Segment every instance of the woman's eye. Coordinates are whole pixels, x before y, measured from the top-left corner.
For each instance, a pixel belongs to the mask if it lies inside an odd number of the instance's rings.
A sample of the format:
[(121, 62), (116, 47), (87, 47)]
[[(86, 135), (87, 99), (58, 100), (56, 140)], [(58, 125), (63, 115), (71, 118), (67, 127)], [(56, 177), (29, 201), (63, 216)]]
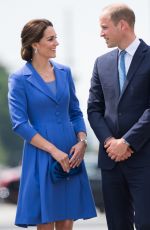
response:
[(47, 40), (49, 41), (53, 41), (57, 39), (57, 37), (55, 36), (51, 37)]

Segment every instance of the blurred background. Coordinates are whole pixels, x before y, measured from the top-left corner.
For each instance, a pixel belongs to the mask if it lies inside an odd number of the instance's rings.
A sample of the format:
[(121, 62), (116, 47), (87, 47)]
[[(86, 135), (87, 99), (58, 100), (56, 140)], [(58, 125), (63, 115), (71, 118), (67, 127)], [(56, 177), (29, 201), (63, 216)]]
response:
[[(100, 37), (99, 16), (102, 8), (109, 4), (115, 2), (110, 0), (91, 0), (93, 1), (82, 0), (78, 1), (74, 0), (44, 0), (40, 1), (34, 0), (28, 0), (24, 1), (16, 0), (1, 0), (0, 5), (0, 27), (1, 31), (0, 44), (0, 202), (0, 230), (4, 228), (4, 222), (1, 228), (1, 215), (6, 216), (10, 216), (11, 220), (8, 225), (13, 225), (15, 210), (15, 206), (17, 198), (20, 174), (20, 165), (22, 154), (22, 140), (12, 133), (11, 126), (9, 118), (7, 100), (7, 83), (9, 74), (21, 67), (24, 63), (20, 56), (20, 34), (23, 27), (27, 21), (36, 18), (46, 18), (52, 21), (57, 34), (59, 45), (57, 49), (57, 56), (54, 60), (71, 67), (81, 108), (83, 112), (88, 131), (88, 152), (86, 155), (86, 164), (98, 212), (101, 217), (96, 219), (99, 227), (101, 225), (100, 220), (104, 212), (103, 200), (101, 190), (101, 178), (100, 171), (97, 167), (97, 158), (98, 142), (88, 124), (86, 112), (89, 86), (93, 67), (96, 57), (108, 51), (105, 41)], [(149, 13), (150, 1), (146, 0), (139, 1), (135, 0), (125, 0), (124, 3), (128, 4), (134, 10), (136, 17), (136, 23), (135, 30), (138, 37), (143, 39), (148, 45), (150, 42), (150, 15)], [(105, 219), (102, 218), (102, 225), (105, 226)], [(8, 202), (14, 203), (14, 206), (9, 206)], [(7, 204), (5, 206), (5, 200), (7, 200)]]

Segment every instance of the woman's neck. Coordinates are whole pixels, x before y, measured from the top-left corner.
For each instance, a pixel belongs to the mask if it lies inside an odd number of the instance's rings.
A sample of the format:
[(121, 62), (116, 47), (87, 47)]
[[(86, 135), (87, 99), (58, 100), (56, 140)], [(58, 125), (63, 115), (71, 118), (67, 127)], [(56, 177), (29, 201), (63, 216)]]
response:
[(33, 67), (34, 67), (39, 74), (43, 79), (44, 81), (49, 82), (55, 80), (54, 71), (53, 72), (53, 67), (49, 60), (44, 61), (46, 60), (41, 61), (43, 60), (37, 60), (33, 59), (32, 62)]
[(33, 65), (35, 69), (39, 70), (44, 71), (48, 70), (50, 67), (51, 66), (52, 67), (51, 63), (50, 63), (49, 59), (41, 59), (33, 58), (32, 62), (32, 66)]

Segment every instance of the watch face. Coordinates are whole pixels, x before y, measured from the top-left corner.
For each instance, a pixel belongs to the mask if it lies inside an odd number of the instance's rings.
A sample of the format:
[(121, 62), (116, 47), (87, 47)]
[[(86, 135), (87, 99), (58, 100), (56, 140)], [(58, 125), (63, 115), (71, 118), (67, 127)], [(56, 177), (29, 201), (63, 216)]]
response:
[(80, 139), (81, 142), (84, 142), (87, 146), (87, 139)]

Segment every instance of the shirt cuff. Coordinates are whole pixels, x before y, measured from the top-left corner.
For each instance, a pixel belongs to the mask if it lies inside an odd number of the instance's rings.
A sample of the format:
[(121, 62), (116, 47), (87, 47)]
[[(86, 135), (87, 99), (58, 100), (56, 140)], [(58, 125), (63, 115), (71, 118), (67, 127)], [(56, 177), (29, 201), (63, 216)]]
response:
[(127, 145), (129, 146), (127, 147), (131, 147), (130, 143), (128, 142), (123, 138), (123, 143)]

